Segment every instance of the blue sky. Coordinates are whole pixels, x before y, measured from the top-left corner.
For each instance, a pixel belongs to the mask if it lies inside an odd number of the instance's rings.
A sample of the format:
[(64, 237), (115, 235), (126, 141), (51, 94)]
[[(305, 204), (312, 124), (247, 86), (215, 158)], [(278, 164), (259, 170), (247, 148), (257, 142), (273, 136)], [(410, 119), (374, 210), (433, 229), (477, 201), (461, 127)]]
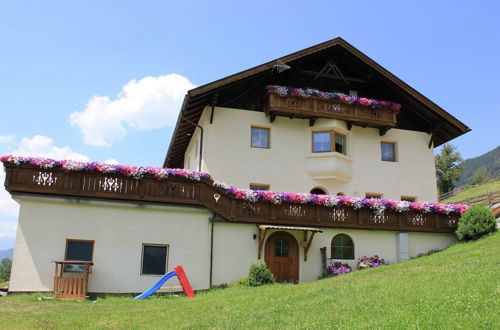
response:
[[(356, 1), (233, 1), (101, 1), (13, 1), (0, 3), (0, 115), (0, 155), (15, 152), (57, 156), (71, 155), (99, 161), (114, 160), (128, 164), (161, 165), (169, 142), (182, 89), (203, 84), (338, 36), (343, 38), (472, 128), (471, 132), (453, 141), (465, 158), (475, 157), (499, 145), (497, 126), (500, 119), (500, 2), (496, 1)], [(17, 209), (3, 190), (0, 194), (0, 249), (13, 244)], [(99, 118), (100, 110), (108, 114)]]

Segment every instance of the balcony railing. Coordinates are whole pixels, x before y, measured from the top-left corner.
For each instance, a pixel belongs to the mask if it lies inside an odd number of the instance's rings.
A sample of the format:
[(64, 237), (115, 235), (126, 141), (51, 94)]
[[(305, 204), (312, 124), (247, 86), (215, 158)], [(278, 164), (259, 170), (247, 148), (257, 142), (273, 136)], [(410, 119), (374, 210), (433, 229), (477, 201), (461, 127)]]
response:
[(436, 213), (404, 212), (386, 211), (379, 215), (366, 208), (355, 210), (349, 207), (330, 207), (314, 205), (285, 203), (275, 204), (263, 201), (251, 202), (234, 198), (220, 188), (214, 186), (212, 179), (203, 179), (199, 181), (170, 177), (161, 181), (147, 176), (138, 180), (119, 174), (110, 174), (86, 172), (77, 172), (67, 173), (60, 169), (44, 169), (31, 165), (14, 165), (5, 163), (6, 175), (5, 187), (11, 193), (28, 193), (61, 196), (121, 200), (136, 202), (154, 202), (204, 206), (223, 217), (229, 221), (243, 223), (276, 224), (341, 228), (370, 229), (450, 233), (456, 231), (459, 215), (455, 213), (448, 214)]
[(298, 96), (292, 96), (290, 95), (282, 96), (272, 93), (268, 93), (268, 102), (266, 108), (266, 115), (270, 115), (295, 116), (305, 118), (321, 118), (338, 119), (346, 121), (350, 123), (364, 124), (374, 127), (381, 127), (388, 128), (395, 127), (397, 122), (397, 115), (399, 111), (386, 107), (378, 107), (375, 109), (360, 105), (343, 103), (332, 100), (325, 100), (314, 98), (305, 98)]

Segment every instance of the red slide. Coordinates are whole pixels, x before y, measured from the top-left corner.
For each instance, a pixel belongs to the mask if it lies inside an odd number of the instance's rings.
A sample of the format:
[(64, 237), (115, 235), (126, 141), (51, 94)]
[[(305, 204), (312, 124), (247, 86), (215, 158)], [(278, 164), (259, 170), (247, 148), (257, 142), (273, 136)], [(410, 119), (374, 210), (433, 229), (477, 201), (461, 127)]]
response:
[(191, 286), (186, 275), (182, 266), (178, 265), (173, 268), (177, 275), (179, 281), (182, 287), (184, 292), (187, 297), (194, 298), (195, 296)]

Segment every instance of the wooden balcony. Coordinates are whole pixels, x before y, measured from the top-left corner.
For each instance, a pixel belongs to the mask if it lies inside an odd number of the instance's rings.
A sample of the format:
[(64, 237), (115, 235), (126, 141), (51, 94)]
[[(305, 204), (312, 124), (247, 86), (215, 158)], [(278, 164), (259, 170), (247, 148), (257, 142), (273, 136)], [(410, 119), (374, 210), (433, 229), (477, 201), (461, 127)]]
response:
[(346, 121), (350, 125), (354, 124), (379, 128), (391, 128), (396, 126), (399, 111), (386, 107), (379, 107), (375, 109), (360, 105), (342, 103), (331, 100), (325, 100), (314, 98), (306, 98), (295, 96), (282, 96), (272, 93), (267, 93), (267, 105), (265, 109), (266, 115), (270, 116), (273, 122), (276, 115), (283, 116), (305, 118), (313, 119), (318, 118), (338, 119)]
[(459, 216), (455, 214), (407, 212), (400, 213), (392, 211), (387, 211), (380, 215), (376, 215), (368, 209), (355, 210), (349, 207), (329, 207), (305, 204), (294, 204), (290, 203), (274, 204), (262, 201), (254, 203), (238, 199), (226, 194), (224, 190), (213, 186), (212, 180), (206, 179), (199, 181), (177, 178), (169, 178), (165, 180), (158, 180), (152, 177), (147, 177), (137, 180), (118, 174), (108, 174), (87, 172), (67, 173), (59, 169), (43, 169), (30, 165), (22, 165), (18, 166), (6, 163), (6, 188), (11, 194), (24, 193), (99, 199), (122, 200), (133, 202), (149, 202), (204, 206), (231, 222), (281, 225), (384, 230), (452, 233), (456, 230)]

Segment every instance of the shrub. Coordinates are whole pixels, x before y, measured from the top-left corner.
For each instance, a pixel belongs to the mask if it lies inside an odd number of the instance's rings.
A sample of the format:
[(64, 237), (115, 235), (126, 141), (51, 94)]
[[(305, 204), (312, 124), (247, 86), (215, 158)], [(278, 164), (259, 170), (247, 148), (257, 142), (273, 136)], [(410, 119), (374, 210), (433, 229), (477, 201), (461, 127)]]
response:
[(385, 264), (385, 260), (376, 255), (370, 257), (364, 256), (360, 258), (359, 257), (358, 264), (360, 269), (373, 268), (375, 268)]
[(10, 277), (11, 269), (12, 265), (12, 261), (10, 259), (6, 258), (4, 258), (0, 263), (0, 282), (8, 281)]
[(486, 234), (496, 231), (496, 223), (495, 219), (493, 215), (487, 208), (480, 206), (476, 206), (468, 209), (459, 219), (458, 228), (455, 233), (459, 240), (463, 241), (470, 240), (475, 240)]
[(250, 267), (248, 275), (248, 285), (253, 287), (267, 284), (272, 283), (274, 282), (274, 278), (271, 272), (266, 266), (265, 264), (261, 263), (259, 264), (252, 264)]
[(237, 285), (248, 286), (249, 286), (249, 283), (248, 276), (241, 278), (237, 280), (235, 284)]

